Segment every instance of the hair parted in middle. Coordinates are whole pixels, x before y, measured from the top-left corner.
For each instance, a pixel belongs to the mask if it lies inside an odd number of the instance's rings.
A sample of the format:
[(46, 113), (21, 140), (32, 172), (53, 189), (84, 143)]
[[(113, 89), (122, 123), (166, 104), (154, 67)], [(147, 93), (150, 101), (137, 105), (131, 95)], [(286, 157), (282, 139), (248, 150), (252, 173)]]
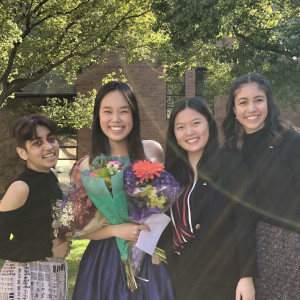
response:
[(218, 135), (216, 123), (212, 114), (206, 102), (201, 97), (194, 97), (190, 98), (186, 98), (178, 102), (173, 108), (170, 116), (167, 134), (166, 156), (165, 167), (181, 184), (187, 185), (193, 180), (194, 176), (192, 168), (188, 160), (188, 152), (178, 145), (174, 130), (175, 119), (178, 113), (187, 108), (190, 108), (202, 114), (207, 119), (209, 130), (209, 138), (206, 146), (197, 166), (198, 172), (198, 176), (207, 178), (214, 177), (216, 171), (213, 162), (216, 162), (216, 156), (219, 144), (218, 139)]
[(256, 83), (260, 89), (264, 91), (266, 95), (268, 112), (265, 122), (265, 126), (269, 133), (268, 138), (268, 145), (276, 145), (280, 143), (285, 132), (292, 127), (290, 123), (284, 120), (280, 119), (280, 112), (278, 107), (274, 102), (270, 84), (262, 75), (253, 72), (249, 74), (245, 74), (239, 77), (232, 83), (230, 87), (229, 94), (226, 105), (226, 116), (223, 122), (222, 126), (223, 132), (225, 136), (225, 147), (241, 149), (243, 145), (243, 141), (245, 133), (245, 130), (241, 124), (239, 123), (233, 110), (233, 108), (235, 105), (235, 96), (237, 91), (242, 85), (252, 83)]
[(131, 112), (132, 112), (133, 126), (132, 130), (128, 136), (128, 148), (129, 155), (131, 160), (135, 160), (144, 159), (145, 156), (141, 140), (140, 131), (140, 120), (138, 106), (136, 97), (131, 87), (127, 84), (123, 82), (111, 81), (101, 87), (97, 94), (95, 99), (94, 108), (92, 130), (92, 156), (94, 157), (100, 154), (108, 155), (110, 154), (109, 143), (107, 136), (103, 132), (100, 125), (100, 121), (99, 112), (102, 100), (108, 93), (114, 91), (118, 91), (124, 95), (130, 106)]

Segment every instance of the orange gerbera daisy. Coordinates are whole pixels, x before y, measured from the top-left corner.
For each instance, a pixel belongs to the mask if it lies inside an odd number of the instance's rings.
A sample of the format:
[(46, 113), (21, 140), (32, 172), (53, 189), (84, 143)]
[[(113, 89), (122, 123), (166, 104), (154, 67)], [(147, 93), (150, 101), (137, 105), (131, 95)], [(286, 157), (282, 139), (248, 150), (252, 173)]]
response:
[(162, 176), (157, 172), (165, 170), (164, 169), (164, 167), (162, 163), (154, 162), (149, 161), (151, 160), (143, 160), (145, 161), (140, 161), (136, 163), (133, 167), (133, 170), (136, 176), (139, 178), (141, 183), (146, 179), (153, 179), (155, 175), (159, 177)]

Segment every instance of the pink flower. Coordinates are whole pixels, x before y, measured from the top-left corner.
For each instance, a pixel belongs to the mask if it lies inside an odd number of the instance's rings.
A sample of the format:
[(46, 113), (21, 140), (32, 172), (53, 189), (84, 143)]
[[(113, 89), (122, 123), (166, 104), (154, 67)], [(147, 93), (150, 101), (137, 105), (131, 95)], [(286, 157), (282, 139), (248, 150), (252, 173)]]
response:
[(93, 171), (89, 173), (88, 176), (89, 177), (96, 177), (97, 176), (96, 172)]

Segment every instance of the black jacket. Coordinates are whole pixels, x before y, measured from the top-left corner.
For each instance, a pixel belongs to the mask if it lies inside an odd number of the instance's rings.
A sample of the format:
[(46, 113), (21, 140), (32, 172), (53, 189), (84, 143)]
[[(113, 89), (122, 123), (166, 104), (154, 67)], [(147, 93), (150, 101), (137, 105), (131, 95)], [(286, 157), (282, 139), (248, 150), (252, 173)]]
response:
[(281, 226), (294, 231), (300, 232), (300, 136), (299, 132), (292, 130), (288, 131), (279, 145), (267, 145), (267, 138), (268, 133), (266, 127), (261, 130), (245, 137), (245, 142), (242, 150), (242, 154), (250, 174), (250, 178), (253, 183), (253, 189), (256, 200), (256, 206), (258, 214), (258, 219), (277, 226)]
[(221, 299), (234, 299), (236, 286), (241, 277), (254, 277), (256, 273), (256, 261), (254, 232), (255, 220), (251, 207), (254, 200), (250, 190), (243, 188), (242, 183), (249, 176), (238, 151), (223, 151), (220, 155), (221, 169), (217, 180), (209, 181), (199, 178), (191, 195), (191, 202), (192, 222), (195, 239), (185, 244), (180, 255), (175, 254), (172, 248), (172, 236), (171, 223), (163, 234), (164, 247), (167, 252), (167, 259), (177, 300), (198, 299), (206, 300)]

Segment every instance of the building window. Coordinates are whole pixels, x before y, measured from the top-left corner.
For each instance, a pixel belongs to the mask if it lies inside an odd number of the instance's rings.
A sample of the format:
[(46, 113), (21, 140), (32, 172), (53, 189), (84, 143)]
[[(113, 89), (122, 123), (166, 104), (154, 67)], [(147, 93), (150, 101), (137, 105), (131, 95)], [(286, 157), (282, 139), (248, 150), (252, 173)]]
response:
[(167, 119), (169, 119), (172, 109), (177, 102), (185, 97), (185, 81), (184, 76), (181, 78), (175, 79), (171, 81), (167, 81), (166, 91), (167, 93), (166, 97), (167, 99), (167, 109), (166, 111)]
[(63, 189), (65, 184), (66, 189), (70, 182), (70, 172), (72, 168), (78, 157), (77, 152), (78, 154), (77, 134), (71, 130), (67, 131), (63, 130), (57, 134), (58, 141), (60, 146), (59, 157), (56, 168), (58, 175), (59, 181)]

